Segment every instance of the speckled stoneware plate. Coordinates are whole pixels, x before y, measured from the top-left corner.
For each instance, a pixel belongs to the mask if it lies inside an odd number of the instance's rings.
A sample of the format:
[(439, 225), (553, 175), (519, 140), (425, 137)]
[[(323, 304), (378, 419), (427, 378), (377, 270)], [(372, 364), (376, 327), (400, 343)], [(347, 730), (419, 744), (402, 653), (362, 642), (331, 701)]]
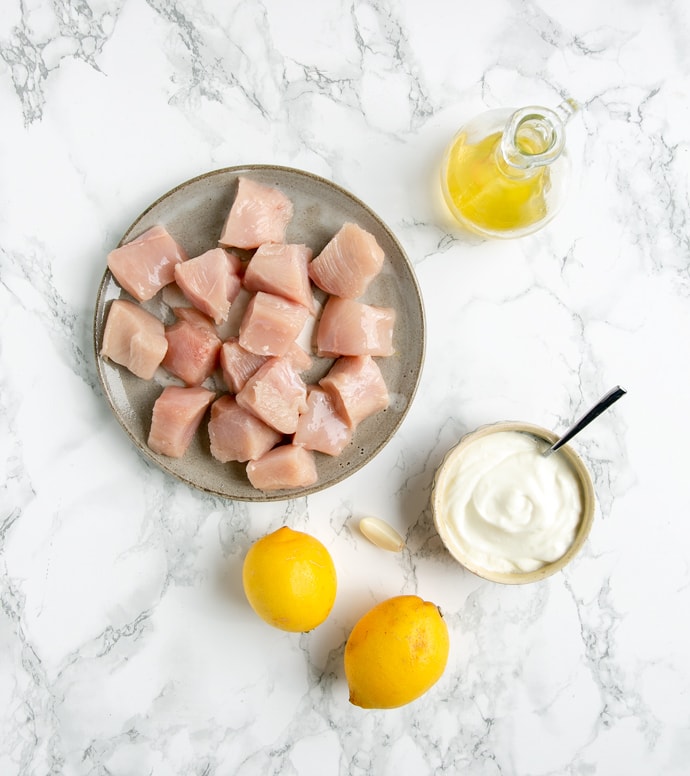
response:
[[(129, 297), (106, 268), (98, 293), (95, 312), (94, 337), (98, 374), (106, 396), (118, 420), (140, 452), (165, 471), (196, 488), (225, 498), (248, 501), (274, 501), (300, 497), (325, 489), (362, 468), (387, 444), (401, 423), (413, 400), (421, 375), (425, 346), (425, 322), (421, 295), (411, 263), (392, 232), (370, 208), (348, 192), (325, 179), (300, 170), (276, 166), (252, 165), (215, 170), (183, 183), (157, 200), (137, 218), (121, 239), (120, 246), (156, 224), (162, 224), (192, 257), (216, 246), (222, 225), (235, 197), (238, 176), (245, 176), (283, 191), (294, 203), (294, 216), (286, 234), (287, 242), (308, 244), (316, 256), (343, 224), (350, 220), (373, 234), (386, 254), (383, 269), (361, 299), (367, 303), (396, 308), (397, 317), (394, 335), (395, 356), (377, 359), (391, 396), (390, 408), (361, 422), (350, 445), (336, 459), (316, 452), (319, 482), (305, 489), (265, 492), (254, 489), (247, 479), (244, 463), (222, 464), (211, 456), (206, 425), (204, 421), (185, 455), (178, 460), (156, 454), (147, 447), (152, 407), (164, 384), (175, 383), (160, 373), (150, 381), (141, 380), (125, 369), (100, 357), (104, 323), (112, 300)], [(163, 300), (165, 290), (143, 306), (167, 323), (172, 321), (170, 310)], [(307, 382), (315, 382), (329, 370), (332, 359), (314, 359), (314, 368), (304, 376)]]

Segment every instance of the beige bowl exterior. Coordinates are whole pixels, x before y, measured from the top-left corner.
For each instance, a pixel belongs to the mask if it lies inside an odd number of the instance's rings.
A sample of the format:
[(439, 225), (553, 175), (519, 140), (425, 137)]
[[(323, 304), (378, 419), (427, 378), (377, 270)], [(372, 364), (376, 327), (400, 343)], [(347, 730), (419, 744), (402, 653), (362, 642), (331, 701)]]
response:
[(581, 488), (582, 510), (580, 522), (573, 542), (568, 551), (560, 558), (533, 571), (527, 572), (498, 572), (483, 568), (467, 557), (453, 544), (448, 531), (444, 506), (441, 502), (442, 485), (448, 474), (451, 462), (465, 451), (468, 446), (478, 439), (498, 432), (515, 431), (527, 433), (553, 444), (559, 438), (556, 434), (538, 426), (519, 422), (501, 422), (480, 427), (461, 438), (460, 442), (447, 453), (437, 471), (433, 483), (431, 498), (431, 505), (435, 526), (444, 544), (452, 556), (467, 569), (479, 577), (492, 581), (505, 584), (522, 584), (539, 581), (556, 573), (566, 566), (582, 548), (590, 532), (595, 512), (595, 496), (591, 477), (581, 458), (567, 444), (560, 448), (557, 454), (566, 456), (578, 476)]

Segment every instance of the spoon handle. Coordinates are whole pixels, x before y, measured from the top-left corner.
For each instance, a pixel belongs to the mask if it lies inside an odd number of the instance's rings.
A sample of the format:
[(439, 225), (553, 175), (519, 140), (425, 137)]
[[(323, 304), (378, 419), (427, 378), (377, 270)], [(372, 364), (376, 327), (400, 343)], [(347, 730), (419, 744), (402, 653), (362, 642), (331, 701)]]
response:
[(560, 448), (626, 393), (626, 390), (617, 385), (605, 395), (584, 415), (579, 419), (549, 448), (543, 452), (543, 456), (547, 457)]

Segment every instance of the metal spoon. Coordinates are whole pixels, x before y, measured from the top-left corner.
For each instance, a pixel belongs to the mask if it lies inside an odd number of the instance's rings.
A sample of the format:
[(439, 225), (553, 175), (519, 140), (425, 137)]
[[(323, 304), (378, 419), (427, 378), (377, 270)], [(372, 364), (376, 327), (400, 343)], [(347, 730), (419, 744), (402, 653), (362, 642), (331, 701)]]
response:
[(579, 419), (550, 447), (545, 450), (542, 454), (544, 457), (548, 457), (588, 425), (609, 407), (626, 393), (626, 390), (617, 385), (605, 395), (584, 415)]

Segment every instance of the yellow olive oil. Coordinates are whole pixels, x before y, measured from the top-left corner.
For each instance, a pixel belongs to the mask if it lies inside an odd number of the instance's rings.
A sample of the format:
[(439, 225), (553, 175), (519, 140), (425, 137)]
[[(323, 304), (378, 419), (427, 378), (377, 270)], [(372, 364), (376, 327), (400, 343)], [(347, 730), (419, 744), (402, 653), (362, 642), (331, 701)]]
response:
[[(468, 143), (466, 134), (462, 131), (456, 138), (448, 152), (443, 172), (445, 179), (443, 188), (447, 203), (453, 214), (470, 229), (475, 228), (480, 232), (499, 233), (523, 229), (544, 219), (547, 213), (546, 194), (550, 187), (550, 173), (548, 165), (529, 169), (510, 168), (502, 156), (500, 147), (502, 132), (496, 132), (488, 135), (476, 143)], [(528, 154), (540, 153), (539, 140), (524, 134), (517, 138), (518, 151)]]

